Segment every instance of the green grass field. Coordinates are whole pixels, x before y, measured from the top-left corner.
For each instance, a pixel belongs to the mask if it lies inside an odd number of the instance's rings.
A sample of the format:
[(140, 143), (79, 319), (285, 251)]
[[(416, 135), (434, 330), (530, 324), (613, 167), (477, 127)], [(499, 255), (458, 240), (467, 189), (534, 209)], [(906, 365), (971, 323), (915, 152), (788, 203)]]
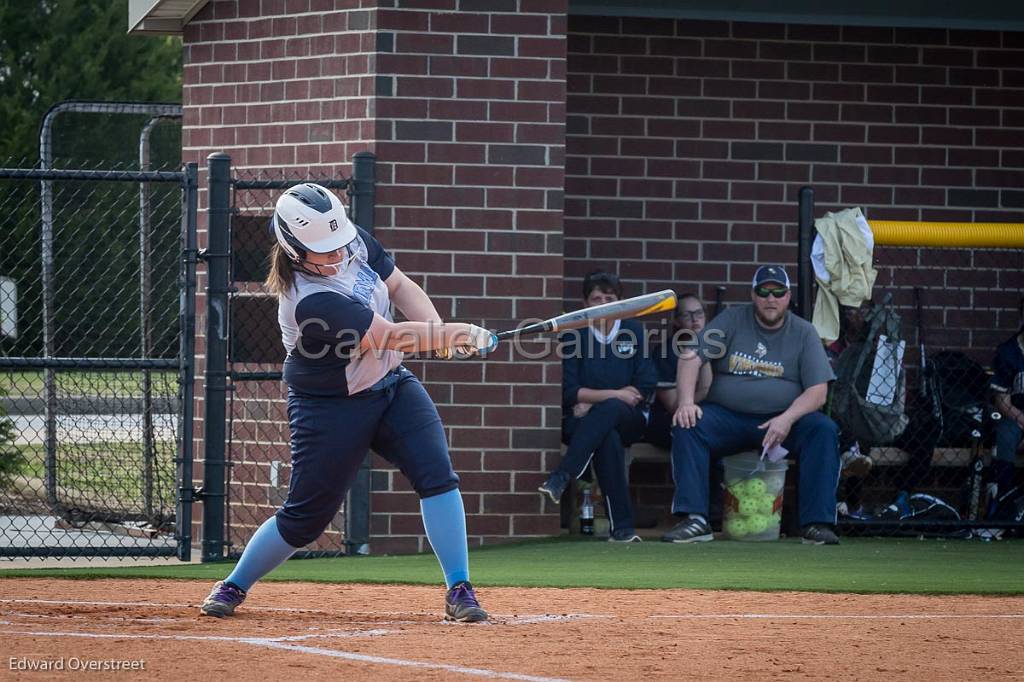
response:
[[(877, 593), (1024, 595), (1024, 541), (981, 542), (934, 540), (845, 538), (839, 547), (804, 546), (794, 539), (771, 543), (712, 542), (688, 547), (657, 542), (615, 546), (598, 540), (560, 538), (483, 548), (471, 552), (473, 579), (478, 586), (574, 587), (643, 589), (686, 588), (703, 589)], [(270, 575), (266, 580), (353, 583), (439, 584), (440, 570), (432, 553), (408, 556), (374, 556), (354, 558), (293, 560)], [(0, 570), (0, 577), (127, 578), (218, 579), (228, 575), (230, 562), (214, 564), (153, 567)]]
[[(58, 393), (62, 395), (77, 395), (109, 397), (142, 395), (142, 372), (137, 370), (116, 372), (111, 371), (92, 372), (60, 370), (56, 372), (55, 377)], [(42, 397), (44, 388), (44, 372), (37, 370), (0, 373), (0, 395), (7, 395), (11, 397)], [(155, 397), (173, 397), (177, 395), (177, 373), (160, 370), (151, 372), (152, 390)]]

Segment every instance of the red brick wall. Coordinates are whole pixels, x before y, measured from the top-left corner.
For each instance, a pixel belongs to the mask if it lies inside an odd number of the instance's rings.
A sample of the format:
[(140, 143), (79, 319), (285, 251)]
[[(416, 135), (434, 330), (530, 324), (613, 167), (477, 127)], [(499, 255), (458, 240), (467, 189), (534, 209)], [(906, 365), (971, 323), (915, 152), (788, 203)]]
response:
[[(818, 26), (572, 16), (569, 23), (566, 211), (566, 290), (574, 300), (581, 276), (594, 265), (617, 269), (635, 290), (669, 287), (698, 290), (710, 301), (718, 284), (728, 285), (727, 300), (745, 300), (755, 261), (796, 263), (796, 193), (803, 184), (815, 187), (818, 217), (828, 210), (860, 205), (869, 218), (940, 221), (1022, 221), (1024, 210), (1024, 35), (1017, 33), (920, 29)], [(879, 251), (879, 287), (896, 288), (898, 302), (909, 305), (912, 285), (930, 286), (928, 318), (932, 328), (944, 327), (946, 344), (988, 350), (1017, 323), (1013, 304), (1024, 284), (1022, 252), (897, 252)]]
[[(385, 8), (376, 0), (214, 1), (191, 21), (184, 34), (184, 157), (203, 166), (209, 152), (226, 151), (245, 176), (348, 175), (351, 154), (366, 149), (379, 155), (377, 233), (404, 271), (425, 286), (444, 317), (506, 329), (517, 319), (555, 314), (561, 301), (565, 85), (565, 1), (515, 0), (418, 2), (413, 10)], [(423, 379), (444, 417), (467, 508), (471, 544), (559, 531), (554, 510), (544, 508), (535, 489), (559, 454), (560, 367), (556, 362), (522, 358), (505, 346), (485, 362), (409, 361), (409, 366)], [(236, 432), (233, 522), (236, 548), (258, 521), (271, 513), (289, 474), (284, 470), (277, 490), (269, 484), (270, 459), (281, 459), (281, 422), (260, 424), (263, 414), (281, 416), (280, 404), (263, 384), (250, 398), (236, 394)], [(373, 552), (426, 550), (416, 497), (400, 474), (378, 457), (374, 464), (371, 529)], [(202, 468), (202, 400), (197, 403), (197, 474)], [(269, 214), (270, 200), (261, 206), (246, 202), (247, 209)], [(205, 215), (199, 240), (205, 245)], [(204, 342), (199, 340), (200, 372)]]
[(347, 174), (350, 157), (373, 142), (373, 123), (370, 110), (374, 85), (372, 66), (375, 44), (373, 0), (341, 2), (326, 0), (242, 2), (231, 0), (210, 2), (186, 27), (184, 35), (184, 65), (183, 80), (184, 130), (183, 148), (187, 159), (205, 164), (205, 156), (214, 150), (229, 153), (236, 167), (279, 169), (321, 167), (329, 171), (343, 170)]
[[(517, 319), (555, 315), (562, 297), (562, 206), (565, 100), (565, 1), (526, 0), (435, 0), (416, 4), (417, 9), (380, 9), (377, 15), (381, 52), (377, 55), (376, 146), (379, 159), (378, 236), (395, 254), (398, 266), (425, 287), (444, 318), (479, 323), (494, 329), (510, 328)], [(556, 362), (527, 359), (503, 345), (486, 362), (408, 362), (437, 402), (448, 433), (453, 460), (461, 478), (471, 544), (558, 532), (558, 517), (543, 505), (536, 488), (559, 455), (560, 366)], [(377, 457), (371, 506), (375, 550), (426, 550), (416, 499), (402, 476)]]

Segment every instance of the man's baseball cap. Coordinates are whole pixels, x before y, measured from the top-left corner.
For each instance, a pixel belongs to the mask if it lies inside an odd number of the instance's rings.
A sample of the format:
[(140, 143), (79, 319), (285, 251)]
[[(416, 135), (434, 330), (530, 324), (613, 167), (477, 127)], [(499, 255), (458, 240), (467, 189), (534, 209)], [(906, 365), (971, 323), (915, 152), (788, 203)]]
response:
[(772, 282), (781, 284), (788, 288), (791, 286), (789, 277), (784, 268), (778, 265), (763, 265), (757, 269), (754, 275), (752, 283), (752, 289), (767, 282)]

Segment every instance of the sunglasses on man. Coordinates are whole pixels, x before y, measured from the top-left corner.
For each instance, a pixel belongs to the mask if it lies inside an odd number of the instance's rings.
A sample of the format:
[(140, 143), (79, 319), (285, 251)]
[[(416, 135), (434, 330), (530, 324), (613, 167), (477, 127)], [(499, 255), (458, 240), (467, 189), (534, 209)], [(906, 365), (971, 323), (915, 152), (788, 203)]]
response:
[(758, 286), (753, 289), (756, 295), (761, 298), (767, 298), (770, 296), (777, 298), (782, 298), (789, 292), (789, 288), (783, 287)]

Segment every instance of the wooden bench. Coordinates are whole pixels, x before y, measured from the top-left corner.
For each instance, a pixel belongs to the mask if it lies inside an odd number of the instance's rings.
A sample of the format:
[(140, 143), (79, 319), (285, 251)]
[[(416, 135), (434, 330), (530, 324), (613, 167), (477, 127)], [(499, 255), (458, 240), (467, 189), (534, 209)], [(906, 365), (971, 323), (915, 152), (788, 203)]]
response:
[[(635, 443), (626, 449), (626, 457), (627, 473), (632, 464), (638, 462), (668, 462), (670, 458), (670, 451), (648, 443)], [(972, 448), (961, 448), (939, 447), (934, 449), (932, 459), (932, 466), (953, 467), (965, 467), (969, 465), (972, 458)], [(875, 466), (897, 466), (907, 463), (910, 458), (907, 452), (894, 446), (873, 447), (870, 452), (870, 456)], [(1017, 466), (1024, 466), (1024, 451), (1018, 451)]]
[[(942, 467), (965, 467), (969, 465), (973, 456), (971, 448), (960, 448), (938, 447), (933, 450), (931, 465)], [(910, 457), (904, 450), (892, 446), (871, 448), (870, 454), (875, 466), (893, 466), (905, 464), (909, 461)], [(1024, 451), (1018, 450), (1017, 465), (1024, 466)], [(991, 448), (984, 447), (981, 453), (986, 454)]]
[(631, 465), (635, 462), (668, 462), (670, 459), (670, 450), (663, 449), (649, 443), (640, 442), (627, 447), (625, 453), (625, 457), (627, 473), (627, 478)]

